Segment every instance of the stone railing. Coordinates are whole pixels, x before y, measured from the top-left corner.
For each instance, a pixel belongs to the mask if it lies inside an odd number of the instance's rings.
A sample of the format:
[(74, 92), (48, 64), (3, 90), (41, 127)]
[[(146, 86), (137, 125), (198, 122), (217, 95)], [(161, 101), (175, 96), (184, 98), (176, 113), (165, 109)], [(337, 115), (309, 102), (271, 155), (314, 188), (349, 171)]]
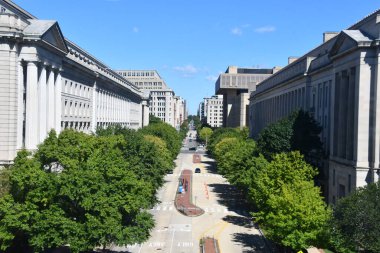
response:
[(3, 36), (9, 35), (10, 36), (15, 36), (15, 33), (21, 33), (23, 29), (27, 24), (20, 19), (17, 15), (9, 13), (0, 13), (0, 34)]
[(310, 57), (306, 57), (296, 61), (273, 75), (267, 79), (261, 82), (256, 88), (256, 94), (272, 88), (277, 85), (280, 84), (297, 76), (301, 76), (305, 74), (307, 72), (308, 66), (311, 60)]

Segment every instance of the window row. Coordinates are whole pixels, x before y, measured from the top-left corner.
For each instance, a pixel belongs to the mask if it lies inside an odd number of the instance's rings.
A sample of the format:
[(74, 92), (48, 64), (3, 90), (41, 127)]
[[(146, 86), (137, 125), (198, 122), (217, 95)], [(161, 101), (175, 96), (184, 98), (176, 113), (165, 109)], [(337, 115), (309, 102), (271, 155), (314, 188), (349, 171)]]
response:
[(90, 87), (87, 86), (82, 84), (67, 80), (65, 80), (62, 89), (63, 92), (66, 93), (73, 95), (79, 96), (81, 97), (90, 98), (91, 93), (90, 91)]
[(91, 116), (91, 112), (90, 105), (89, 103), (80, 102), (76, 101), (71, 101), (65, 100), (64, 105), (63, 112), (64, 110), (64, 116), (83, 117), (89, 117)]

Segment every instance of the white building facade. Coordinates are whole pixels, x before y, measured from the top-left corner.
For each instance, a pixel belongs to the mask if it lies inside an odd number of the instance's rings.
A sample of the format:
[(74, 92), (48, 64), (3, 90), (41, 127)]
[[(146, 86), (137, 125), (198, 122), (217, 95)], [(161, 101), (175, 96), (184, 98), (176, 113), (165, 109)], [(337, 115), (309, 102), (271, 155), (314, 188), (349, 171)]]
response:
[(328, 158), (325, 162), (326, 180), (324, 190), (329, 203), (335, 203), (338, 198), (345, 196), (356, 188), (378, 180), (380, 172), (379, 167), (380, 157), (380, 16), (379, 10), (340, 33), (324, 33), (324, 43), (293, 62), (258, 85), (255, 92), (250, 95), (250, 131), (252, 136), (256, 137), (264, 127), (288, 115), (294, 110), (302, 109), (310, 112), (322, 127), (321, 138)]
[(65, 39), (56, 21), (39, 20), (12, 2), (5, 0), (0, 2), (0, 151), (0, 164), (11, 163), (19, 149), (35, 150), (38, 144), (43, 141), (51, 129), (55, 129), (58, 133), (65, 128), (71, 128), (88, 133), (95, 131), (97, 127), (119, 124), (133, 128), (138, 128), (148, 124), (149, 114), (147, 99), (139, 89), (116, 73), (110, 70), (107, 66), (73, 43)]
[(204, 100), (201, 104), (203, 113), (202, 118), (201, 120), (206, 123), (215, 128), (219, 127), (223, 127), (223, 95), (216, 95), (209, 98), (204, 98)]
[(140, 89), (144, 91), (149, 91), (150, 95), (150, 114), (151, 114), (161, 119), (162, 121), (167, 123), (178, 129), (186, 117), (186, 104), (185, 100), (175, 95), (174, 91), (170, 88), (169, 88), (165, 82), (161, 77), (156, 70), (118, 70), (117, 72), (122, 76), (131, 82)]

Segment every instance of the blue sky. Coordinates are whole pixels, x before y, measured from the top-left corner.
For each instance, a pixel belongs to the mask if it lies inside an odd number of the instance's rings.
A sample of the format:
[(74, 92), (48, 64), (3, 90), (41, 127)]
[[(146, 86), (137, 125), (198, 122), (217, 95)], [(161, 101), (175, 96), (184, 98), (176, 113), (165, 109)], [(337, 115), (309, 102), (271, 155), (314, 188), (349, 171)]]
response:
[(286, 66), (288, 56), (301, 56), (322, 42), (322, 33), (326, 31), (340, 31), (350, 26), (374, 11), (380, 8), (379, 2), (374, 0), (268, 0), (264, 1), (244, 0), (83, 0), (14, 0), (14, 2), (40, 19), (57, 20), (65, 37), (69, 39), (114, 69), (156, 69), (177, 95), (184, 97), (187, 101), (189, 114), (195, 114), (199, 103), (204, 98), (214, 94), (215, 81), (220, 72), (224, 72), (230, 64), (243, 67), (256, 67), (271, 68), (275, 66)]

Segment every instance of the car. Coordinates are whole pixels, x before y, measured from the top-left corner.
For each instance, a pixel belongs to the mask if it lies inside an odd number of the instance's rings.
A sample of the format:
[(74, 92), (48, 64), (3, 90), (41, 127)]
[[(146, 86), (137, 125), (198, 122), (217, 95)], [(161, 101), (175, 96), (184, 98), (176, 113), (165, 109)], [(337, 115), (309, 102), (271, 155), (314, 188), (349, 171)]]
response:
[(189, 151), (195, 151), (196, 149), (196, 147), (191, 147), (190, 146)]
[(201, 173), (201, 169), (200, 168), (196, 168), (195, 171), (195, 173)]

